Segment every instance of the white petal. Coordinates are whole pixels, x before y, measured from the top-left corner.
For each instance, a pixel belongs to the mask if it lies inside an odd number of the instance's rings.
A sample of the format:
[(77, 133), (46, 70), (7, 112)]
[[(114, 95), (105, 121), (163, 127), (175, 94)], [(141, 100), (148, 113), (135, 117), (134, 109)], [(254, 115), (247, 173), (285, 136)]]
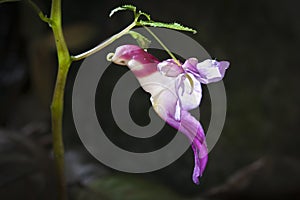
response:
[(182, 81), (181, 86), (182, 87), (179, 87), (177, 92), (181, 105), (182, 109), (186, 110), (190, 110), (195, 108), (199, 106), (201, 100), (202, 94), (202, 90), (200, 82), (190, 73), (187, 74), (191, 77), (193, 84), (193, 88), (192, 86), (189, 80), (189, 79), (186, 78)]
[(180, 121), (181, 111), (181, 109), (179, 100), (177, 100), (175, 112), (175, 118), (174, 116), (175, 120)]
[[(151, 101), (154, 109), (160, 117), (166, 121), (171, 115), (175, 120), (175, 116), (180, 119), (181, 109), (179, 104), (177, 108), (178, 100), (177, 94), (170, 90), (166, 89), (165, 89), (156, 95), (151, 97)], [(179, 117), (178, 115), (179, 113)]]

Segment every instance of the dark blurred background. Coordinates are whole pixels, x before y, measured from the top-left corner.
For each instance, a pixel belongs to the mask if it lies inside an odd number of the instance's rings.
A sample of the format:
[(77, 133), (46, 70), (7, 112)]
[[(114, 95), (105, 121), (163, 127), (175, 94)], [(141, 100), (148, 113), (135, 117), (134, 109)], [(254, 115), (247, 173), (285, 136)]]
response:
[[(107, 17), (111, 9), (124, 4), (134, 4), (140, 9), (150, 14), (154, 20), (169, 22), (175, 21), (194, 28), (199, 32), (195, 35), (186, 33), (197, 40), (212, 56), (220, 60), (228, 60), (232, 63), (224, 79), (228, 101), (227, 116), (222, 135), (209, 157), (209, 162), (199, 187), (193, 184), (191, 178), (193, 166), (193, 153), (190, 149), (179, 159), (170, 166), (155, 172), (144, 174), (129, 174), (116, 171), (104, 166), (87, 153), (78, 136), (74, 127), (71, 108), (71, 98), (73, 82), (81, 62), (72, 63), (66, 90), (64, 124), (64, 138), (66, 149), (66, 169), (70, 199), (80, 200), (99, 199), (278, 199), (300, 199), (300, 161), (299, 157), (300, 133), (300, 106), (299, 79), (300, 67), (298, 63), (300, 38), (300, 2), (295, 0), (279, 1), (269, 0), (261, 1), (257, 0), (249, 1), (228, 0), (208, 1), (197, 0), (191, 1), (111, 1), (101, 0), (76, 1), (66, 0), (63, 3), (63, 23), (65, 34), (71, 53), (76, 54), (89, 49), (120, 30), (132, 21), (132, 14), (128, 12), (118, 13), (111, 18)], [(22, 2), (0, 4), (0, 140), (0, 199), (47, 199), (56, 199), (55, 183), (52, 163), (50, 119), (49, 107), (56, 73), (56, 54), (50, 28), (42, 22), (28, 5)], [(159, 147), (171, 140), (175, 131), (168, 127), (157, 138), (147, 142), (136, 141), (122, 135), (110, 117), (103, 117), (102, 122), (109, 131), (107, 135), (116, 143), (137, 151)], [(127, 70), (111, 66), (99, 87), (103, 92), (103, 97), (99, 96), (99, 113), (109, 102), (109, 93), (119, 77)], [(147, 123), (148, 96), (141, 90), (135, 93), (135, 102), (143, 102), (141, 106), (130, 106), (133, 118), (140, 119), (139, 124)], [(204, 97), (201, 109), (201, 120), (206, 130), (210, 117), (210, 103), (207, 91), (204, 87)], [(51, 1), (35, 1), (48, 16)]]

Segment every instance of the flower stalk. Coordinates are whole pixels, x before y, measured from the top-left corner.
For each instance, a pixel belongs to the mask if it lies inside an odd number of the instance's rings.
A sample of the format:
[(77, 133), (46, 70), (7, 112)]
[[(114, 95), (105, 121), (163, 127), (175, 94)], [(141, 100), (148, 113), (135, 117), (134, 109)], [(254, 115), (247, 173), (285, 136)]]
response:
[(120, 32), (114, 35), (105, 41), (101, 43), (95, 47), (85, 52), (75, 56), (72, 56), (72, 61), (77, 61), (85, 58), (97, 52), (106, 47), (112, 43), (116, 40), (125, 35), (126, 34), (128, 34), (130, 30), (136, 26), (136, 21), (135, 21), (132, 23)]

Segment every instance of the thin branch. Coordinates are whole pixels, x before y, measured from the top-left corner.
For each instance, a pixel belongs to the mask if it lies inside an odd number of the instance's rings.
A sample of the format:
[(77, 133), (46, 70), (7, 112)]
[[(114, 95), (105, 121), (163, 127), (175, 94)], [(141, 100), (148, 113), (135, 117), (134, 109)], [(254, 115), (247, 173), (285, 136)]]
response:
[(71, 56), (72, 61), (77, 61), (85, 58), (101, 50), (112, 43), (116, 40), (118, 39), (129, 32), (136, 24), (135, 20), (133, 23), (132, 23), (120, 32), (114, 35), (105, 41), (101, 43), (92, 49), (89, 50), (85, 52), (75, 56)]
[(14, 2), (21, 1), (19, 0), (0, 0), (0, 4), (3, 3)]
[(42, 21), (46, 22), (46, 24), (47, 22), (50, 26), (52, 22), (52, 20), (45, 15), (44, 14), (41, 10), (37, 5), (37, 4), (30, 0), (27, 0), (27, 1), (38, 15)]

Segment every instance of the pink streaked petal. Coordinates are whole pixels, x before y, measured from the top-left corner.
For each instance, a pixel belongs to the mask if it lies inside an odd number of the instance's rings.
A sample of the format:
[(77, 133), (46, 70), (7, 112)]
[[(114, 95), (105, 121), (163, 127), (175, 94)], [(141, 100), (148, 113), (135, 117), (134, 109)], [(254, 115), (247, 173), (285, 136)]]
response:
[(115, 52), (114, 55), (111, 60), (115, 63), (121, 65), (127, 65), (129, 61), (133, 59), (139, 63), (141, 64), (154, 63), (159, 63), (159, 60), (155, 57), (152, 55), (148, 53), (143, 49), (138, 46), (134, 45), (123, 45), (119, 47), (118, 47)]
[(159, 60), (151, 54), (150, 54), (144, 50), (142, 49), (140, 50), (132, 53), (135, 53), (132, 58), (137, 61), (141, 63), (142, 64), (154, 63), (158, 64), (159, 62)]
[(172, 59), (168, 59), (168, 60), (163, 61), (158, 64), (157, 67), (158, 69), (163, 75), (171, 77), (176, 77), (182, 73), (184, 73), (184, 69), (183, 71), (182, 67), (178, 66), (176, 62)]
[(219, 62), (215, 60), (212, 60), (208, 59), (198, 64), (197, 65), (197, 69), (199, 73), (200, 77), (199, 75), (198, 79), (201, 83), (206, 84), (219, 81), (223, 79), (224, 75), (225, 75), (226, 69), (228, 69), (230, 63), (227, 61), (223, 61)]
[(140, 52), (145, 51), (139, 47), (135, 45), (123, 45), (121, 46), (120, 46), (116, 49), (114, 54), (111, 60), (116, 64), (123, 65), (127, 65), (130, 60), (132, 59), (133, 55), (135, 55), (139, 53)]
[(133, 59), (131, 59), (128, 63), (127, 65), (131, 70), (137, 78), (140, 78), (148, 76), (156, 72), (157, 72), (156, 65), (157, 67), (157, 63), (156, 62), (152, 63), (151, 62), (142, 64), (138, 61)]
[(150, 75), (153, 73), (157, 72), (157, 65), (160, 61), (152, 55), (147, 52), (143, 49), (135, 45), (123, 45), (119, 47), (118, 47), (115, 52), (111, 60), (115, 63), (121, 65), (127, 65), (134, 74), (138, 77), (145, 77)]

